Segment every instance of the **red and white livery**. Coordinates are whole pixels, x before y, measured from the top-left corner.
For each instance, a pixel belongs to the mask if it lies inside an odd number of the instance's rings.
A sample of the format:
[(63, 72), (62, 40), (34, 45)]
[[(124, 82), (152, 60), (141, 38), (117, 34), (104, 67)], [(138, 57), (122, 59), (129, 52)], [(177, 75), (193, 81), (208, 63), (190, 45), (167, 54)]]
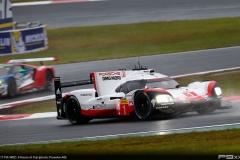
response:
[[(60, 81), (60, 77), (55, 77), (55, 90), (57, 110), (58, 115), (56, 119), (68, 119), (72, 124), (87, 123), (91, 120), (96, 118), (129, 117), (131, 116), (143, 120), (148, 119), (156, 115), (160, 115), (163, 117), (172, 116), (183, 113), (196, 111), (201, 114), (210, 113), (218, 109), (224, 109), (233, 107), (230, 103), (222, 103), (222, 92), (218, 83), (214, 81), (204, 81), (194, 82), (185, 87), (181, 87), (175, 80), (165, 75), (156, 72), (152, 69), (143, 68), (141, 67), (130, 70), (123, 70), (103, 72), (94, 72), (90, 73), (90, 80), (62, 83)], [(95, 88), (89, 89), (83, 89), (71, 91), (63, 97), (61, 88), (80, 85), (85, 85), (87, 84), (93, 84)]]
[[(53, 79), (55, 75), (54, 68), (51, 66), (44, 66), (42, 62), (45, 61), (55, 61), (59, 59), (56, 57), (47, 57), (45, 58), (40, 58), (22, 59), (8, 60), (6, 63), (8, 64), (0, 64), (0, 97), (3, 96), (14, 97), (18, 94), (25, 92), (28, 92), (37, 90), (42, 89), (51, 90), (53, 87)], [(41, 66), (35, 66), (27, 64), (28, 62), (41, 62)]]

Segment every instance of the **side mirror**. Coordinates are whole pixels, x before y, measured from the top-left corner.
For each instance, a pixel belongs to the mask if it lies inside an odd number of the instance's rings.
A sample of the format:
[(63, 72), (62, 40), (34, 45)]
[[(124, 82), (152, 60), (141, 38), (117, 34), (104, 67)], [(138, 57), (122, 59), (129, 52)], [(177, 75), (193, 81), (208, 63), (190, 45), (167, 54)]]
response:
[(25, 73), (27, 71), (25, 69), (21, 69), (17, 72), (21, 73)]
[(177, 89), (181, 87), (182, 86), (178, 84), (177, 86), (176, 84), (176, 87)]

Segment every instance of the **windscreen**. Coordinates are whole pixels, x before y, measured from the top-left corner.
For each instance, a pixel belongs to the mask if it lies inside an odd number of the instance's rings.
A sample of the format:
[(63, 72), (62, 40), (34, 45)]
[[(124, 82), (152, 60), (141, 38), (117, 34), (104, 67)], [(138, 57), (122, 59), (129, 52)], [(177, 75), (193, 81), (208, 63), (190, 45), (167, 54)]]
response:
[(176, 87), (178, 84), (176, 81), (168, 77), (168, 78), (159, 79), (158, 81), (158, 79), (154, 80), (147, 80), (146, 84), (147, 88), (158, 88), (167, 89), (176, 88)]
[(169, 77), (165, 77), (167, 78), (163, 78), (153, 79), (143, 80), (129, 81), (119, 86), (115, 91), (118, 92), (122, 92), (127, 93), (133, 90), (145, 88), (157, 88), (166, 89), (177, 88), (175, 87), (179, 84), (177, 82)]
[(0, 68), (0, 76), (3, 76), (9, 74), (9, 69), (11, 68)]

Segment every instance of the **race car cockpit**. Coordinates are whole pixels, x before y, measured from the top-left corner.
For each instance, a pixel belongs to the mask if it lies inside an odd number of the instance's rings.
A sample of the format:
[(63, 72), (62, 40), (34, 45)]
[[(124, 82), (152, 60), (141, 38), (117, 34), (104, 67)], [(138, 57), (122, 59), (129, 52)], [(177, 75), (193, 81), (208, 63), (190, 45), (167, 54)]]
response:
[(164, 77), (166, 78), (149, 79), (136, 80), (125, 82), (127, 83), (122, 84), (116, 88), (115, 92), (122, 92), (126, 94), (133, 90), (145, 88), (155, 88), (168, 89), (175, 88), (180, 85), (174, 80), (169, 77)]

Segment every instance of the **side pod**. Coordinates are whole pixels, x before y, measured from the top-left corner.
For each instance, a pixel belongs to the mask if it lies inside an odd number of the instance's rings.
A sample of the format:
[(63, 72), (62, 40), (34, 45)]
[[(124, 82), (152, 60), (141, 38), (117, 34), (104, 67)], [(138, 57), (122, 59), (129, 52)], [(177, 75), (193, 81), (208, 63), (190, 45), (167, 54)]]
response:
[(54, 83), (55, 93), (55, 97), (57, 109), (57, 119), (66, 119), (66, 114), (63, 104), (64, 106), (62, 99), (63, 99), (62, 97), (62, 93), (61, 86), (60, 77), (54, 77)]

